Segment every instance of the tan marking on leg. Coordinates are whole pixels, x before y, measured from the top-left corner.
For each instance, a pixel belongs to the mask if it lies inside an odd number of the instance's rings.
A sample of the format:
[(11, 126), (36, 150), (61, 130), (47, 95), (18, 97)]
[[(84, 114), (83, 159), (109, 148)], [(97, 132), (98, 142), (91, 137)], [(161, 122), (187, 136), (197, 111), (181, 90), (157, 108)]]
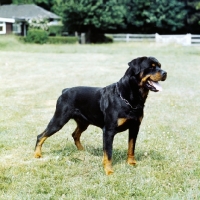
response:
[(103, 158), (103, 164), (106, 175), (110, 175), (114, 173), (113, 169), (112, 168), (112, 161), (108, 159), (107, 153), (104, 151)]
[(75, 144), (78, 150), (84, 150), (84, 149), (80, 141), (80, 137), (82, 132), (79, 128), (80, 127), (77, 127), (72, 135), (72, 136), (74, 139)]
[(132, 156), (128, 155), (127, 162), (128, 164), (133, 166), (136, 165), (136, 161), (134, 157), (135, 156)]
[(133, 140), (132, 138), (129, 142), (128, 147), (128, 154), (127, 163), (130, 165), (136, 165), (136, 161), (133, 154), (132, 149), (133, 151)]
[(80, 142), (81, 141), (76, 141), (75, 144), (76, 145), (78, 150), (84, 150), (84, 148)]
[(37, 145), (35, 150), (34, 155), (35, 158), (39, 158), (42, 157), (41, 152), (42, 145), (47, 138), (48, 137), (43, 137)]
[(125, 118), (118, 118), (118, 122), (117, 120), (118, 126), (124, 125), (123, 124), (129, 119)]

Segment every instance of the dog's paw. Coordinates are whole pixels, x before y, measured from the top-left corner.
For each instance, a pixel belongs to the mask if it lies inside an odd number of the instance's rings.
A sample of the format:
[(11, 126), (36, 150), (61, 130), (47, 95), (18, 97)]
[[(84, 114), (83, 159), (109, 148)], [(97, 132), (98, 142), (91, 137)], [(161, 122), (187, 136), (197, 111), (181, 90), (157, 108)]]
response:
[(130, 165), (135, 166), (136, 164), (136, 159), (135, 161), (134, 157), (130, 157), (127, 159), (127, 163)]
[(106, 167), (104, 168), (106, 175), (110, 175), (114, 173), (113, 169), (111, 168), (113, 167), (108, 166), (110, 167)]
[(41, 158), (42, 157), (41, 153), (37, 152), (35, 152), (34, 155), (35, 158)]

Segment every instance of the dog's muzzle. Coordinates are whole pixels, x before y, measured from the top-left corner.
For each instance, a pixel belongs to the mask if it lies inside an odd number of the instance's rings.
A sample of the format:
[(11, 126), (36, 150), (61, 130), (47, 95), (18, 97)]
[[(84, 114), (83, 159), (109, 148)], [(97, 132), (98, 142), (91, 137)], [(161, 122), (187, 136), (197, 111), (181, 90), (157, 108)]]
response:
[(165, 81), (167, 77), (167, 72), (163, 71), (161, 73), (162, 78), (161, 81)]
[[(145, 87), (154, 92), (162, 91), (162, 87), (159, 83), (158, 81), (153, 81), (149, 79), (149, 81), (148, 79), (145, 85)], [(161, 80), (159, 81), (165, 81), (167, 77), (167, 72), (166, 72), (162, 70), (163, 71), (160, 71), (161, 76)]]

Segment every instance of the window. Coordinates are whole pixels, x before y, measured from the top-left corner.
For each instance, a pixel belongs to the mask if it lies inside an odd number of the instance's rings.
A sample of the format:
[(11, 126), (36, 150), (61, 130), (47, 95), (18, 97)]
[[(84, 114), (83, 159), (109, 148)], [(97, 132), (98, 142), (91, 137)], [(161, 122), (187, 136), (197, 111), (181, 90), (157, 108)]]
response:
[(13, 26), (13, 33), (19, 34), (20, 32), (21, 34), (21, 23), (14, 23)]
[(6, 26), (5, 22), (0, 22), (0, 34), (5, 34), (6, 32)]

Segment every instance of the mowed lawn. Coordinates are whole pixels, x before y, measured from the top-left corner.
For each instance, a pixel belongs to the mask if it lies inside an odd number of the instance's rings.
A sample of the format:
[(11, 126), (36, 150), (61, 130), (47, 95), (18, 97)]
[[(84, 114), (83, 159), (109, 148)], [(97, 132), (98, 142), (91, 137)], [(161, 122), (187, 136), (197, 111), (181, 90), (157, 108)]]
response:
[[(94, 199), (103, 200), (129, 199), (144, 200), (148, 199), (157, 200), (187, 200), (200, 199), (200, 47), (185, 47), (173, 44), (139, 43), (118, 43), (103, 45), (33, 45), (21, 44), (14, 38), (0, 37), (0, 94), (1, 98), (0, 109), (0, 200), (45, 200), (49, 199), (90, 200)], [(124, 74), (128, 66), (127, 63), (134, 58), (144, 56), (155, 56), (161, 63), (163, 68), (169, 73), (166, 82), (161, 82), (164, 91), (157, 93), (150, 92), (149, 96), (145, 105), (144, 116), (136, 146), (136, 154), (137, 166), (133, 167), (126, 164), (128, 136), (127, 131), (117, 134), (114, 141), (113, 167), (115, 172), (110, 176), (105, 176), (102, 164), (102, 130), (91, 125), (82, 135), (82, 142), (86, 151), (78, 151), (75, 146), (71, 135), (77, 125), (72, 120), (60, 131), (48, 139), (43, 146), (43, 156), (40, 160), (34, 158), (34, 148), (37, 135), (43, 131), (54, 113), (56, 101), (64, 88), (81, 85), (94, 86), (105, 86), (119, 80)]]

